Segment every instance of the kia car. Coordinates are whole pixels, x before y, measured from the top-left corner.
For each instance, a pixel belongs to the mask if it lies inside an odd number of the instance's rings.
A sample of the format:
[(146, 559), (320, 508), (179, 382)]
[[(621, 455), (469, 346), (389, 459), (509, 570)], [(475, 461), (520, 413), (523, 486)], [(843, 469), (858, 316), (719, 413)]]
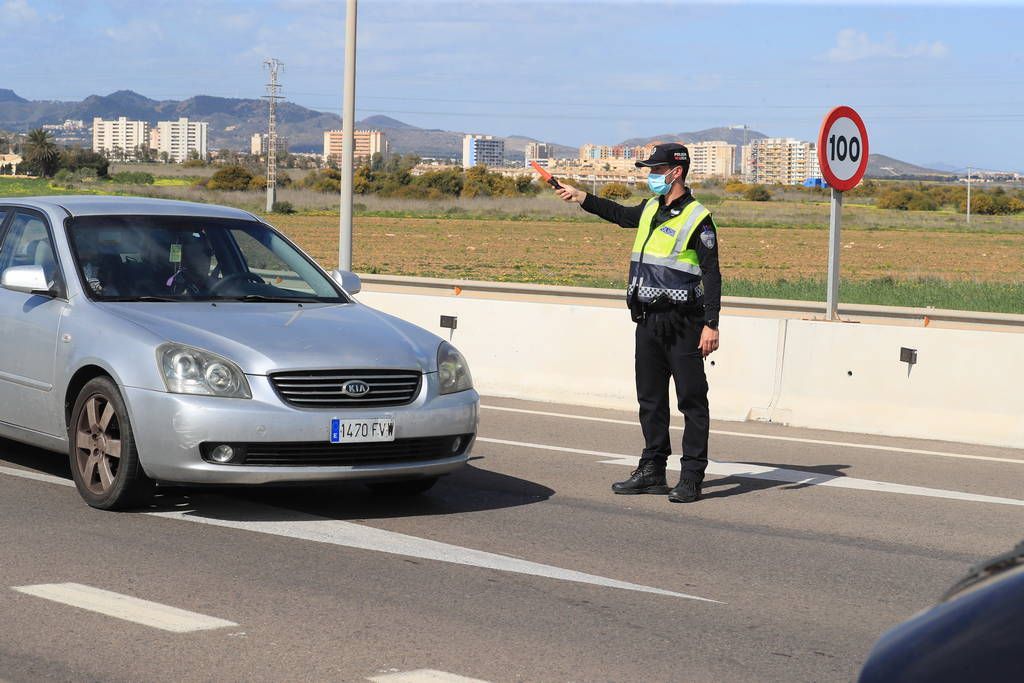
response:
[(244, 485), (361, 480), (377, 491), (416, 495), (467, 463), (477, 429), (479, 400), (465, 359), (454, 346), (430, 332), (357, 302), (360, 280), (352, 272), (327, 272), (267, 222), (243, 210), (188, 202), (123, 197), (55, 196), (0, 201), (0, 436), (67, 455), (77, 489), (88, 504), (101, 509), (123, 509), (145, 504), (159, 485)]

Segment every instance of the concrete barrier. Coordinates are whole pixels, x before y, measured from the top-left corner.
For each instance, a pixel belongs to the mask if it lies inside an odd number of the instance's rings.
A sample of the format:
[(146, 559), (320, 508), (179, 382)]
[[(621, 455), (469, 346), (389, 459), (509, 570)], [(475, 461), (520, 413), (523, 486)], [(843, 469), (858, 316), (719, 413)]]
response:
[[(634, 377), (634, 326), (625, 307), (618, 308), (377, 292), (365, 292), (359, 295), (359, 301), (446, 336), (448, 332), (439, 327), (440, 315), (458, 315), (458, 327), (452, 336), (453, 343), (467, 356), (479, 392), (491, 395), (635, 410), (636, 404)], [(768, 407), (775, 387), (780, 322), (772, 319), (732, 317), (726, 322), (728, 343), (706, 365), (711, 385), (710, 400), (715, 418), (745, 421), (754, 409)]]
[[(990, 444), (1018, 448), (1024, 446), (1024, 337), (1016, 333), (921, 328), (790, 320), (788, 324), (780, 395), (770, 411), (770, 419), (798, 426)], [(917, 350), (917, 364), (911, 365), (900, 361), (901, 347)]]
[[(880, 324), (855, 324), (731, 314), (722, 318), (722, 349), (707, 361), (712, 414), (715, 419), (772, 421), (796, 426), (898, 436), (951, 440), (1011, 447), (1024, 447), (1024, 338), (1020, 333), (929, 328)], [(459, 297), (449, 293), (416, 294), (365, 290), (358, 300), (448, 337), (439, 324), (440, 315), (458, 316), (458, 327), (451, 339), (469, 360), (478, 390), (489, 395), (634, 410), (633, 327), (625, 308), (596, 305)], [(912, 366), (900, 361), (901, 346), (918, 350), (917, 363)]]

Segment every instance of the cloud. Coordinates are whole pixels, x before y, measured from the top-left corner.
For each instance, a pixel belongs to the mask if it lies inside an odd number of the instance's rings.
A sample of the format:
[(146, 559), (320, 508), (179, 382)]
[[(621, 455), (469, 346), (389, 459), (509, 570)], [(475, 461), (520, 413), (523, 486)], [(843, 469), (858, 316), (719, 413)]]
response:
[(892, 36), (887, 36), (884, 42), (873, 42), (866, 33), (852, 29), (844, 29), (838, 32), (836, 43), (825, 55), (828, 60), (834, 62), (852, 62), (870, 59), (885, 59), (942, 58), (948, 55), (950, 49), (942, 41), (924, 42), (908, 45), (899, 45)]
[(0, 21), (15, 23), (26, 23), (35, 20), (38, 15), (35, 9), (29, 5), (28, 0), (5, 0), (0, 7)]

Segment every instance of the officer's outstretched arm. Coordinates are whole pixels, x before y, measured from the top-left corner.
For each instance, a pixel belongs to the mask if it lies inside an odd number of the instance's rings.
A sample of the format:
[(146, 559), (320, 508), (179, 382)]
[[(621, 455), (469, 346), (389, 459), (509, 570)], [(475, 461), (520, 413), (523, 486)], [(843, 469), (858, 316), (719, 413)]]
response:
[(554, 190), (559, 197), (568, 202), (582, 203), (588, 194), (584, 191), (565, 184), (564, 182), (560, 182), (561, 187)]

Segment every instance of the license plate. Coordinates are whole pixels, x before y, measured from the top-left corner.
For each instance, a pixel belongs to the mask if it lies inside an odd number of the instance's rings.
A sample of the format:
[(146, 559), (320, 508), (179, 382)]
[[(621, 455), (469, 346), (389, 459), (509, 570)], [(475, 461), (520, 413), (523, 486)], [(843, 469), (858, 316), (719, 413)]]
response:
[(394, 416), (381, 416), (383, 417), (342, 419), (332, 418), (330, 428), (330, 443), (386, 442), (394, 441)]

